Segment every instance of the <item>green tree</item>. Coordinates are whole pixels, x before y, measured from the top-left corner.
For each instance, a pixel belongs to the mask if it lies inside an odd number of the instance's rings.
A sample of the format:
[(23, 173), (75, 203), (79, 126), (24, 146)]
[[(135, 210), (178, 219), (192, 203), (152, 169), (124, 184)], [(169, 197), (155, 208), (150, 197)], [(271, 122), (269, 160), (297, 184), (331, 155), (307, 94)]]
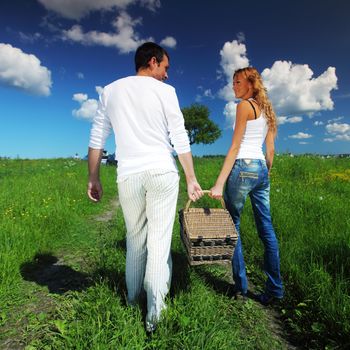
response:
[(216, 141), (221, 135), (221, 131), (217, 124), (216, 124), (211, 120), (209, 118), (210, 111), (206, 106), (199, 104), (192, 104), (191, 106), (183, 108), (182, 111), (185, 121), (185, 126), (188, 132), (189, 136), (190, 144), (210, 144)]

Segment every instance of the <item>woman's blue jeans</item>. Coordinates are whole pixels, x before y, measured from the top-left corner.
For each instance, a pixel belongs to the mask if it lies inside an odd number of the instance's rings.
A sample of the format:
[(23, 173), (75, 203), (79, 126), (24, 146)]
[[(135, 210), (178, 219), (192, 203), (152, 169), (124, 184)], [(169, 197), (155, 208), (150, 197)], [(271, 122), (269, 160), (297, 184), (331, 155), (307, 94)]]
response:
[(265, 291), (268, 295), (279, 298), (283, 298), (283, 287), (280, 274), (280, 263), (278, 243), (272, 224), (270, 210), (270, 199), (269, 201), (270, 186), (267, 167), (265, 160), (253, 159), (237, 159), (227, 181), (224, 196), (226, 205), (232, 217), (239, 235), (232, 261), (233, 276), (235, 283), (236, 290), (246, 294), (248, 287), (245, 265), (240, 235), (240, 216), (248, 194), (250, 197), (258, 234), (264, 245), (264, 271), (267, 276)]

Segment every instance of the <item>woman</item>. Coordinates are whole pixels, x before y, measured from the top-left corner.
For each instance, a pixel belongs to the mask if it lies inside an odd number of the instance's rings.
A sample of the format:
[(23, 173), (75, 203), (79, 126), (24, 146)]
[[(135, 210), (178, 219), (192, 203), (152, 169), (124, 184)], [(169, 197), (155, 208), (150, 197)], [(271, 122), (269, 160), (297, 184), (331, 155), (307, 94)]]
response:
[[(268, 98), (260, 75), (255, 68), (249, 67), (236, 70), (233, 77), (233, 89), (236, 97), (242, 101), (237, 105), (236, 118), (232, 143), (224, 162), (223, 166), (215, 184), (211, 191), (211, 197), (218, 199), (222, 197), (225, 183), (227, 181), (224, 196), (226, 204), (239, 234), (240, 217), (247, 195), (249, 194), (253, 209), (258, 234), (264, 245), (265, 252), (264, 257), (264, 268), (267, 278), (264, 292), (257, 296), (260, 302), (267, 305), (283, 297), (283, 288), (280, 273), (280, 266), (278, 244), (272, 224), (270, 212), (269, 197), (270, 186), (269, 181), (269, 174), (272, 166), (274, 154), (274, 140), (277, 130), (276, 117), (271, 104)], [(235, 283), (235, 298), (246, 298), (248, 286), (240, 236), (239, 235), (232, 261), (233, 275)], [(262, 150), (264, 140), (266, 144), (266, 161)]]

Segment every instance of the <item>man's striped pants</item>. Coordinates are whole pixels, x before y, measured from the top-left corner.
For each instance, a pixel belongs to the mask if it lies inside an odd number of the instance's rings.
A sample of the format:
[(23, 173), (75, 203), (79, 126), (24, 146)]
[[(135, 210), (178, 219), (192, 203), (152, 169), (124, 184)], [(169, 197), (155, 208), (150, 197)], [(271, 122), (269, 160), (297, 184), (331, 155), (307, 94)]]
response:
[(161, 312), (165, 307), (165, 297), (169, 290), (171, 281), (172, 263), (170, 251), (173, 226), (175, 217), (178, 193), (179, 177), (177, 172), (159, 169), (153, 169), (130, 175), (118, 179), (118, 187), (119, 197), (126, 225), (127, 231), (126, 276), (126, 282), (128, 293), (128, 300), (129, 304), (135, 304), (141, 291), (142, 285), (147, 294), (147, 312), (146, 322), (158, 322)]

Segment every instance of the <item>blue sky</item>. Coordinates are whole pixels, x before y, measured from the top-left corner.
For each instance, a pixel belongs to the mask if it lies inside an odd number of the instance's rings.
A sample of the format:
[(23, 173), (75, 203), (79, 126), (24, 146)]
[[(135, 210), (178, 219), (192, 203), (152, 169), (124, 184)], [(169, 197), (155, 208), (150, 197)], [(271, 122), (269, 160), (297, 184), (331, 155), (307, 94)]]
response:
[[(279, 119), (279, 130), (276, 145), (277, 152), (308, 153), (350, 153), (350, 67), (349, 62), (350, 2), (338, 0), (328, 1), (254, 1), (246, 2), (230, 0), (205, 1), (185, 0), (3, 0), (0, 4), (0, 156), (31, 158), (69, 157), (77, 153), (81, 156), (86, 155), (90, 128), (100, 89), (115, 79), (134, 74), (133, 58), (136, 47), (144, 41), (152, 40), (165, 46), (171, 57), (168, 83), (176, 87), (181, 107), (185, 107), (197, 102), (207, 105), (211, 112), (210, 116), (223, 130), (223, 136), (212, 145), (194, 145), (192, 149), (195, 155), (212, 154), (225, 154), (230, 145), (236, 104), (231, 88), (232, 71), (250, 64), (256, 67), (261, 73)], [(114, 140), (111, 136), (105, 146), (111, 154), (114, 150)]]

